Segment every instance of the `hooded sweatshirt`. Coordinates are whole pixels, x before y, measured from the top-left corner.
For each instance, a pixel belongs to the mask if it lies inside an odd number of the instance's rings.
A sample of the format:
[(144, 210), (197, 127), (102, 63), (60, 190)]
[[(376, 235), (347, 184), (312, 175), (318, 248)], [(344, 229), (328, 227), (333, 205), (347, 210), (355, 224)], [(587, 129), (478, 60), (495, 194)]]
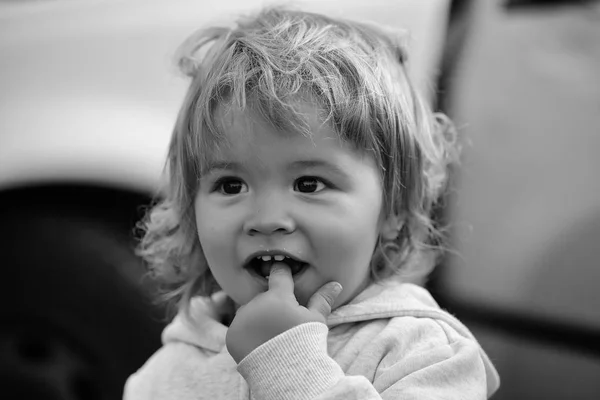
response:
[(426, 400), (431, 399), (486, 399), (499, 388), (499, 376), (488, 357), (468, 329), (454, 317), (440, 309), (427, 290), (413, 284), (391, 281), (371, 285), (349, 303), (334, 310), (325, 324), (317, 322), (301, 324), (280, 334), (258, 347), (237, 364), (228, 352), (225, 343), (227, 327), (220, 322), (222, 316), (214, 302), (207, 298), (196, 298), (192, 301), (190, 317), (181, 312), (165, 329), (162, 335), (163, 346), (125, 384), (124, 400), (252, 399), (256, 400), (307, 399), (373, 400), (380, 399)]

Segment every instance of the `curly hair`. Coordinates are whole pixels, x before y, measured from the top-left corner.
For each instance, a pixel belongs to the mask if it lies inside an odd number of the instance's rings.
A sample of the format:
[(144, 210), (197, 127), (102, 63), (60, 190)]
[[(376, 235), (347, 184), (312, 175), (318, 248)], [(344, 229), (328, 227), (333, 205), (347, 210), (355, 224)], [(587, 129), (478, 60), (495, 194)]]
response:
[(183, 43), (178, 52), (178, 64), (182, 72), (192, 79), (173, 131), (165, 170), (168, 178), (161, 197), (148, 211), (140, 224), (141, 238), (137, 251), (146, 261), (152, 275), (163, 283), (162, 301), (186, 310), (193, 295), (210, 295), (219, 289), (207, 265), (196, 231), (193, 202), (200, 176), (224, 137), (214, 116), (216, 106), (227, 101), (242, 109), (249, 107), (278, 129), (310, 135), (307, 122), (295, 106), (298, 99), (309, 99), (317, 104), (324, 122), (329, 123), (342, 139), (373, 157), (379, 169), (386, 216), (397, 215), (403, 222), (396, 240), (379, 239), (371, 260), (371, 279), (376, 282), (394, 275), (417, 277), (426, 275), (431, 271), (442, 248), (443, 232), (431, 218), (432, 209), (447, 186), (449, 166), (458, 159), (459, 149), (452, 123), (444, 115), (433, 112), (411, 83), (406, 68), (407, 55), (402, 36), (368, 24), (330, 18), (322, 15), (279, 8), (267, 8), (253, 17), (240, 19), (233, 28), (214, 27), (197, 31)]

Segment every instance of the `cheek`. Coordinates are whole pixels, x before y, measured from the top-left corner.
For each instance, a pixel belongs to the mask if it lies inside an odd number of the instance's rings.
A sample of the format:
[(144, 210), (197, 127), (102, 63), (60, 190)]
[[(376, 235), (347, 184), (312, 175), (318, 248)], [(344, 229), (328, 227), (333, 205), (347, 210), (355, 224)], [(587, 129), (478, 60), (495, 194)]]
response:
[(336, 217), (323, 218), (319, 219), (319, 226), (315, 226), (313, 244), (318, 247), (320, 258), (324, 257), (325, 265), (334, 266), (345, 269), (352, 268), (368, 268), (378, 234), (377, 224), (378, 212), (367, 212), (364, 208), (362, 213)]
[(227, 223), (227, 218), (223, 218), (219, 213), (212, 211), (203, 209), (202, 207), (196, 207), (196, 224), (199, 241), (206, 258), (210, 265), (220, 261), (218, 259), (231, 254), (231, 240), (230, 228)]
[(356, 230), (348, 229), (340, 230), (337, 235), (329, 239), (328, 244), (332, 250), (335, 249), (335, 254), (330, 254), (339, 260), (345, 263), (350, 263), (354, 265), (359, 264), (368, 264), (370, 260), (375, 243), (377, 237), (373, 229), (361, 229), (357, 228)]

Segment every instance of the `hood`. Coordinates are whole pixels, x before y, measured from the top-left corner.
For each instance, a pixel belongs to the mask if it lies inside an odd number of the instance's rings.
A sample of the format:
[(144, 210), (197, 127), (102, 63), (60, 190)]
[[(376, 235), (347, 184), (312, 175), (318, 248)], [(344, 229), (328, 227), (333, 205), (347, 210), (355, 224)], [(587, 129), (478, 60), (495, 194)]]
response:
[[(332, 328), (338, 325), (371, 320), (406, 316), (439, 320), (445, 322), (461, 335), (477, 343), (476, 339), (466, 326), (453, 316), (441, 309), (427, 290), (417, 285), (392, 281), (388, 281), (384, 283), (372, 284), (350, 302), (334, 310), (327, 320), (328, 327)], [(222, 291), (210, 298), (198, 297), (192, 300), (188, 317), (181, 311), (163, 332), (162, 339), (163, 343), (174, 342), (184, 342), (217, 353), (225, 347), (225, 339), (227, 327), (221, 322), (233, 309), (231, 301)], [(488, 393), (490, 395), (498, 389), (500, 380), (498, 373), (484, 350), (480, 346), (480, 354), (486, 368)]]

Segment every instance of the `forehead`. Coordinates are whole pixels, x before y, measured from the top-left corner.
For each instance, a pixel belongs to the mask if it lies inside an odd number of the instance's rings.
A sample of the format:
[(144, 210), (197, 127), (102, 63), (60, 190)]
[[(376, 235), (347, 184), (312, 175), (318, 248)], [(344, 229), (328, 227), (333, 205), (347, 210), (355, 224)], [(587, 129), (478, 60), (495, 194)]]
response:
[(298, 123), (289, 123), (285, 126), (278, 126), (277, 121), (272, 121), (249, 105), (244, 109), (228, 104), (218, 105), (214, 112), (214, 120), (220, 135), (219, 145), (215, 153), (230, 152), (236, 149), (256, 150), (261, 147), (272, 147), (286, 145), (292, 149), (300, 149), (304, 147), (311, 147), (317, 150), (325, 145), (329, 147), (334, 144), (343, 148), (348, 146), (336, 132), (334, 128), (320, 116), (320, 110), (315, 106), (304, 102), (296, 104), (294, 113), (297, 117)]
[(202, 174), (209, 172), (216, 163), (222, 165), (230, 163), (241, 164), (249, 168), (268, 169), (284, 169), (294, 165), (318, 165), (324, 162), (330, 165), (335, 165), (337, 170), (350, 168), (358, 162), (372, 165), (372, 157), (361, 151), (356, 150), (355, 146), (344, 140), (329, 123), (319, 116), (319, 109), (310, 103), (298, 104), (296, 111), (301, 114), (305, 123), (303, 129), (283, 129), (276, 126), (250, 107), (243, 109), (226, 105), (217, 106), (213, 115), (220, 136), (216, 145), (212, 148), (204, 166)]

